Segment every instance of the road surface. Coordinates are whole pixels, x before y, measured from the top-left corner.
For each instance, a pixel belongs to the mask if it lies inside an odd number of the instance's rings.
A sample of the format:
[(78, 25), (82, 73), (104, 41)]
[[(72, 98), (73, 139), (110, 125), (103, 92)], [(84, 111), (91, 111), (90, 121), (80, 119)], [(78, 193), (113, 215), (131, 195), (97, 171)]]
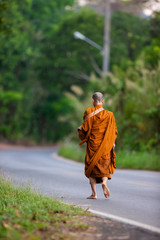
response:
[(48, 196), (55, 197), (69, 203), (82, 206), (82, 207), (91, 209), (95, 213), (99, 212), (103, 215), (119, 219), (125, 219), (129, 222), (138, 222), (141, 226), (141, 224), (149, 226), (155, 230), (160, 229), (160, 172), (128, 170), (116, 170), (108, 184), (111, 194), (110, 199), (105, 199), (102, 192), (101, 185), (97, 185), (98, 200), (89, 200), (85, 198), (91, 194), (89, 183), (88, 185), (88, 180), (84, 175), (84, 166), (82, 163), (78, 163), (68, 160), (66, 160), (56, 155), (57, 149), (53, 148), (54, 149), (36, 149), (0, 150), (0, 170), (9, 176), (16, 182), (25, 183), (30, 183), (37, 189), (44, 194), (44, 193)]

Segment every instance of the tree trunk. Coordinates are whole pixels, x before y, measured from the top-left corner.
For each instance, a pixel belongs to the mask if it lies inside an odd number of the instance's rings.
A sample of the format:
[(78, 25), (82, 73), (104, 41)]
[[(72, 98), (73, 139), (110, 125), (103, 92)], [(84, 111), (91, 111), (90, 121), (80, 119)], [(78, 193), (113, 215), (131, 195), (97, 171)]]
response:
[(109, 64), (110, 48), (110, 17), (111, 13), (110, 4), (110, 0), (105, 0), (105, 15), (104, 32), (104, 37), (103, 54), (103, 75), (106, 75), (109, 70)]

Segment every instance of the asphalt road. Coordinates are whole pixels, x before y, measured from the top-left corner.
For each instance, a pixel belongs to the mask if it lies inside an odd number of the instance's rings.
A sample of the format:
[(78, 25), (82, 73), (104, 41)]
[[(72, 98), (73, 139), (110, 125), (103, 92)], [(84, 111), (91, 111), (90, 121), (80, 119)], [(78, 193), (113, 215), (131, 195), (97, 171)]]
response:
[(30, 183), (39, 191), (48, 196), (55, 197), (72, 204), (79, 205), (85, 208), (89, 208), (93, 210), (107, 215), (111, 214), (113, 216), (135, 221), (141, 224), (146, 224), (155, 227), (156, 229), (160, 229), (160, 173), (156, 172), (148, 171), (122, 170), (116, 170), (108, 184), (111, 194), (110, 199), (105, 199), (102, 192), (101, 185), (97, 185), (98, 200), (89, 200), (85, 198), (91, 194), (90, 187), (87, 179), (84, 175), (84, 164), (78, 163), (61, 158), (56, 155), (57, 150), (53, 148), (54, 149), (31, 149), (9, 150), (0, 150), (0, 167), (1, 171), (12, 178), (17, 183), (27, 184)]

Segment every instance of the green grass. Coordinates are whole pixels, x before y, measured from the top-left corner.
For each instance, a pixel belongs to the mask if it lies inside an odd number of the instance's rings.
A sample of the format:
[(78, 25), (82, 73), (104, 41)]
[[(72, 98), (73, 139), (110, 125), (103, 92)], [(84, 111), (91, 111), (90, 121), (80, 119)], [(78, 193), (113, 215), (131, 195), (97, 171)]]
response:
[(18, 188), (14, 186), (11, 182), (5, 180), (4, 178), (0, 177), (0, 239), (11, 240), (26, 240), (57, 239), (72, 239), (71, 235), (73, 232), (86, 230), (89, 227), (83, 222), (78, 219), (87, 213), (81, 210), (80, 208), (65, 204), (47, 197), (41, 196), (40, 194), (32, 192), (29, 187), (25, 188), (22, 187)]
[(116, 154), (117, 158), (116, 157), (117, 168), (123, 168), (134, 169), (149, 170), (160, 171), (160, 159), (159, 155), (154, 152), (149, 152), (145, 151), (141, 152), (131, 151), (121, 151)]
[(85, 150), (84, 146), (81, 146), (75, 143), (70, 142), (72, 143), (67, 143), (63, 145), (59, 148), (58, 154), (66, 158), (74, 160), (80, 162), (84, 162), (86, 149)]
[[(137, 169), (146, 170), (151, 170), (160, 171), (160, 159), (159, 155), (154, 152), (140, 151), (142, 152), (134, 151), (120, 151), (116, 152), (116, 164), (117, 168)], [(77, 144), (75, 143), (67, 143), (60, 147), (59, 151), (59, 155), (77, 161), (84, 162), (85, 156), (85, 150), (83, 146), (83, 148)]]

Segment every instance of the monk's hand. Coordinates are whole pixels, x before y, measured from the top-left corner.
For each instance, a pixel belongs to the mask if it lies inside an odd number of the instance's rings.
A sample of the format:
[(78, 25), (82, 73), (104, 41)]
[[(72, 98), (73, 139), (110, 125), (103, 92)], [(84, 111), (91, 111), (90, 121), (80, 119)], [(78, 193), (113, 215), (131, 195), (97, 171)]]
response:
[(80, 131), (82, 130), (82, 126), (79, 126), (77, 130)]
[(115, 142), (113, 145), (113, 150), (115, 147)]

